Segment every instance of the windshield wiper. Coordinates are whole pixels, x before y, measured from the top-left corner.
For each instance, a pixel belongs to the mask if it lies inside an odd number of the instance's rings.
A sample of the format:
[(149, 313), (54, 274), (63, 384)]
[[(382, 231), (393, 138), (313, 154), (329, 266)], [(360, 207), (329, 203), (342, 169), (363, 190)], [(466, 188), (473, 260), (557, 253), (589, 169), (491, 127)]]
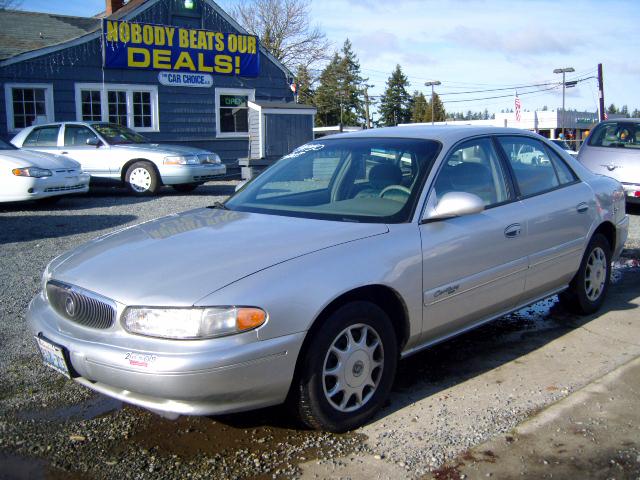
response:
[(211, 205), (206, 207), (206, 208), (211, 209), (216, 209), (229, 210), (229, 208), (221, 202), (220, 201), (216, 201)]

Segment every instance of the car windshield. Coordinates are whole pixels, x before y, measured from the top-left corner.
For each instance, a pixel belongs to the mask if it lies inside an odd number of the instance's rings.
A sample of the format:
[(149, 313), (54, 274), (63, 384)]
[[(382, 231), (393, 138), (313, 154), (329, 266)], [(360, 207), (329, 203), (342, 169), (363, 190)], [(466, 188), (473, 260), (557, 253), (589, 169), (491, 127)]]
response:
[(0, 139), (0, 150), (13, 150), (17, 149), (15, 146)]
[(601, 147), (628, 148), (640, 149), (640, 123), (628, 122), (608, 122), (598, 125), (590, 135), (588, 143), (591, 146)]
[(91, 126), (110, 144), (122, 144), (145, 143), (149, 143), (149, 140), (143, 136), (127, 128), (117, 124), (107, 123), (98, 123)]
[(225, 207), (233, 210), (341, 221), (356, 221), (372, 223), (399, 223), (409, 221), (417, 203), (425, 179), (441, 147), (441, 143), (431, 140), (392, 138), (339, 138), (320, 140), (301, 146), (281, 159), (226, 202)]

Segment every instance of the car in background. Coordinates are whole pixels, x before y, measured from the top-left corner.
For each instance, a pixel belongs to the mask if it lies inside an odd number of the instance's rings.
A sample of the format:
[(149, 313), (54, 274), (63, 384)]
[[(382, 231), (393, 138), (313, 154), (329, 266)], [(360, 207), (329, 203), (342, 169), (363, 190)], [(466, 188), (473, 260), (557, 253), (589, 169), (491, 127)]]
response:
[(65, 155), (79, 162), (82, 166), (83, 170), (90, 174), (92, 183), (113, 183), (126, 184), (133, 193), (139, 195), (154, 194), (161, 185), (169, 185), (179, 192), (190, 192), (203, 183), (218, 178), (226, 173), (226, 168), (217, 154), (201, 149), (185, 146), (153, 143), (140, 134), (118, 124), (99, 122), (59, 122), (28, 127), (19, 132), (11, 141), (17, 147), (43, 152)]
[(89, 189), (90, 176), (82, 171), (79, 163), (63, 156), (55, 156), (51, 154), (22, 150), (0, 139), (0, 202), (12, 202), (33, 200), (45, 203), (53, 203), (62, 196), (74, 193), (86, 193)]
[(578, 161), (594, 172), (614, 178), (622, 183), (628, 203), (640, 204), (640, 119), (621, 119), (601, 122), (593, 129), (587, 140), (582, 146), (578, 155)]
[(570, 147), (566, 141), (559, 139), (552, 139), (551, 142), (563, 150), (570, 155), (574, 157), (577, 157), (578, 153)]
[[(341, 432), (362, 425), (387, 401), (400, 359), (558, 292), (566, 307), (586, 315), (600, 308), (608, 290), (612, 261), (618, 257), (627, 237), (628, 224), (622, 187), (615, 179), (596, 175), (534, 133), (505, 128), (411, 126), (376, 129), (318, 139), (292, 151), (224, 202), (151, 221), (102, 237), (54, 259), (44, 271), (41, 291), (31, 301), (26, 317), (47, 365), (92, 390), (170, 416), (223, 414), (290, 402), (291, 412), (312, 428)], [(518, 152), (524, 152), (537, 163), (523, 162)]]

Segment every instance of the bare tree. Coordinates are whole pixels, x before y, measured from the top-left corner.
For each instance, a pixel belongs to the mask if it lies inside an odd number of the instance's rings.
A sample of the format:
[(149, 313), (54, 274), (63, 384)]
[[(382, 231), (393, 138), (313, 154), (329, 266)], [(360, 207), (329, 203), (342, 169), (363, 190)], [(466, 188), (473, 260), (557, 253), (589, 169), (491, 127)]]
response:
[(318, 61), (326, 59), (330, 46), (325, 35), (318, 26), (311, 26), (310, 21), (310, 2), (306, 0), (242, 0), (233, 10), (233, 15), (250, 33), (259, 37), (261, 44), (290, 69), (294, 70), (300, 65), (308, 67)]
[(0, 0), (0, 10), (19, 9), (23, 3), (22, 0)]

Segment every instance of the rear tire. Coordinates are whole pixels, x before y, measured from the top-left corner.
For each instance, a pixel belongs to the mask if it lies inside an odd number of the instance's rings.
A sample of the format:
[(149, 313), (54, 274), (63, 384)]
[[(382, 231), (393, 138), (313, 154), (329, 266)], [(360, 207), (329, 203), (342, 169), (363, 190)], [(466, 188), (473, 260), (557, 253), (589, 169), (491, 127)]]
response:
[(301, 372), (293, 388), (294, 400), (299, 419), (313, 429), (342, 432), (359, 427), (378, 411), (388, 397), (394, 380), (398, 357), (398, 349), (395, 331), (386, 313), (376, 305), (369, 302), (357, 301), (342, 306), (327, 318), (303, 354)]
[(188, 193), (193, 191), (201, 184), (195, 183), (196, 184), (190, 183), (192, 184), (180, 184), (172, 185), (172, 186), (177, 192), (184, 193)]
[(566, 291), (561, 293), (559, 297), (563, 305), (569, 310), (575, 313), (585, 315), (593, 313), (599, 309), (604, 301), (608, 290), (611, 272), (611, 246), (604, 235), (597, 233), (592, 238), (588, 245), (578, 271)]
[(128, 168), (125, 179), (126, 179), (126, 183), (131, 192), (140, 196), (154, 194), (157, 190), (159, 186), (158, 175), (155, 168), (151, 163), (145, 161), (141, 161), (133, 164)]

